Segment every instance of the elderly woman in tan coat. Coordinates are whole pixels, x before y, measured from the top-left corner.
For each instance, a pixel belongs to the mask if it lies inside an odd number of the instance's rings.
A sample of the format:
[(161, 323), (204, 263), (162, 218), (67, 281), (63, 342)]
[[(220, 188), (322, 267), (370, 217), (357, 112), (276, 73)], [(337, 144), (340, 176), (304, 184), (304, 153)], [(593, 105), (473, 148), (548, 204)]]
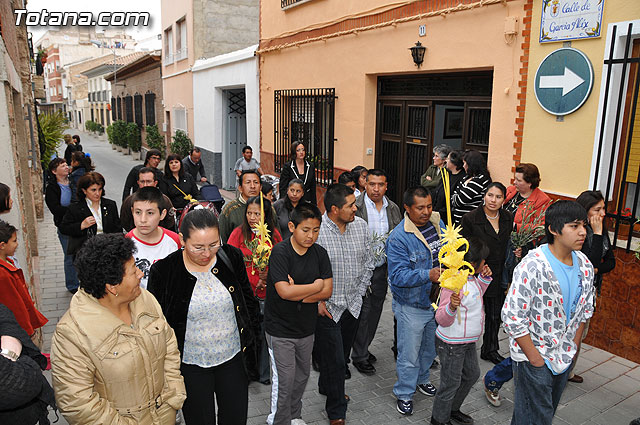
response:
[(175, 424), (177, 410), (181, 408), (186, 396), (183, 379), (180, 373), (180, 357), (174, 332), (166, 321), (154, 296), (138, 286), (143, 273), (135, 266), (133, 257), (134, 243), (122, 235), (102, 234), (89, 239), (77, 254), (76, 263), (81, 289), (74, 295), (69, 309), (58, 323), (52, 342), (52, 359), (53, 383), (57, 404), (69, 424)]

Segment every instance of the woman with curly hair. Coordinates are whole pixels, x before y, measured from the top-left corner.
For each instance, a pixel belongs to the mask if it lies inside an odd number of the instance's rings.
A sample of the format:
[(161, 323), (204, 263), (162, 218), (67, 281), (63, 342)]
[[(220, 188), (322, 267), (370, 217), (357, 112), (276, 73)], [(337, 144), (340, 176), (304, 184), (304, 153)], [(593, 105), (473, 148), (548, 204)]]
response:
[(75, 258), (80, 282), (80, 289), (72, 299), (69, 309), (58, 323), (52, 341), (52, 361), (53, 383), (57, 403), (65, 419), (71, 424), (103, 424), (112, 423), (154, 425), (175, 424), (177, 410), (181, 408), (186, 396), (183, 379), (180, 374), (180, 357), (174, 332), (168, 324), (156, 299), (148, 292), (140, 287), (141, 272), (135, 265), (133, 254), (135, 250), (134, 242), (121, 235), (101, 234), (87, 241)]

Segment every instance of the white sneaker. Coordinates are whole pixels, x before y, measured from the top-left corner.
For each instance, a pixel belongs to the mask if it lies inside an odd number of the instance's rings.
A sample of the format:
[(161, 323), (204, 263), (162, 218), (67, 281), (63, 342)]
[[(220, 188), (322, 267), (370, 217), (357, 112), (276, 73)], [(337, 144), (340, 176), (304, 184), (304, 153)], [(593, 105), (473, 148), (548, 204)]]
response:
[(308, 425), (300, 418), (295, 418), (297, 419), (292, 419), (291, 424), (292, 425)]
[(485, 387), (484, 390), (485, 390), (485, 394), (487, 399), (493, 406), (498, 407), (501, 405), (501, 398), (498, 390), (491, 391)]

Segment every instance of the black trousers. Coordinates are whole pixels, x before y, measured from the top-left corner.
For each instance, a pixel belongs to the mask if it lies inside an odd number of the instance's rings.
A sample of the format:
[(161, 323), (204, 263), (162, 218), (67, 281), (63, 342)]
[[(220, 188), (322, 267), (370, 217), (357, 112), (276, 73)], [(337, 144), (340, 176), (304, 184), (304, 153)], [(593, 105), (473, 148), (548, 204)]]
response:
[(350, 356), (354, 362), (359, 362), (366, 361), (369, 356), (369, 347), (375, 336), (383, 309), (388, 287), (387, 278), (387, 263), (379, 267), (375, 268), (371, 280), (370, 290), (368, 290), (363, 302), (359, 317), (359, 327), (353, 345), (353, 350)]
[(498, 334), (500, 329), (501, 322), (501, 311), (505, 300), (505, 296), (501, 291), (501, 295), (494, 297), (483, 297), (485, 311), (485, 327), (481, 349), (481, 355), (488, 355), (499, 350)]
[(330, 420), (346, 418), (347, 404), (345, 397), (345, 380), (346, 364), (358, 327), (358, 319), (354, 318), (347, 309), (341, 316), (337, 323), (325, 316), (318, 316), (314, 344), (320, 371), (318, 384), (320, 393), (327, 395), (325, 409)]
[(239, 353), (230, 360), (218, 366), (207, 368), (181, 363), (181, 372), (184, 378), (187, 396), (182, 409), (187, 425), (216, 425), (216, 417), (214, 397), (218, 407), (218, 425), (246, 425), (248, 406), (248, 380), (242, 360), (242, 353)]

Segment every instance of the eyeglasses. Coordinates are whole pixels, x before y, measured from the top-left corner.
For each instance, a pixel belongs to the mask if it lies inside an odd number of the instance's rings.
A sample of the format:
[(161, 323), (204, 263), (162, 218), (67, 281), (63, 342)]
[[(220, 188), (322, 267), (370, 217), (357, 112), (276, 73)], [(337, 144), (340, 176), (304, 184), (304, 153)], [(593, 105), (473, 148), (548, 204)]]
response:
[(220, 242), (216, 242), (216, 243), (211, 245), (207, 247), (192, 248), (188, 248), (191, 253), (196, 254), (201, 254), (208, 250), (208, 251), (213, 252), (217, 250), (221, 247), (221, 243)]

